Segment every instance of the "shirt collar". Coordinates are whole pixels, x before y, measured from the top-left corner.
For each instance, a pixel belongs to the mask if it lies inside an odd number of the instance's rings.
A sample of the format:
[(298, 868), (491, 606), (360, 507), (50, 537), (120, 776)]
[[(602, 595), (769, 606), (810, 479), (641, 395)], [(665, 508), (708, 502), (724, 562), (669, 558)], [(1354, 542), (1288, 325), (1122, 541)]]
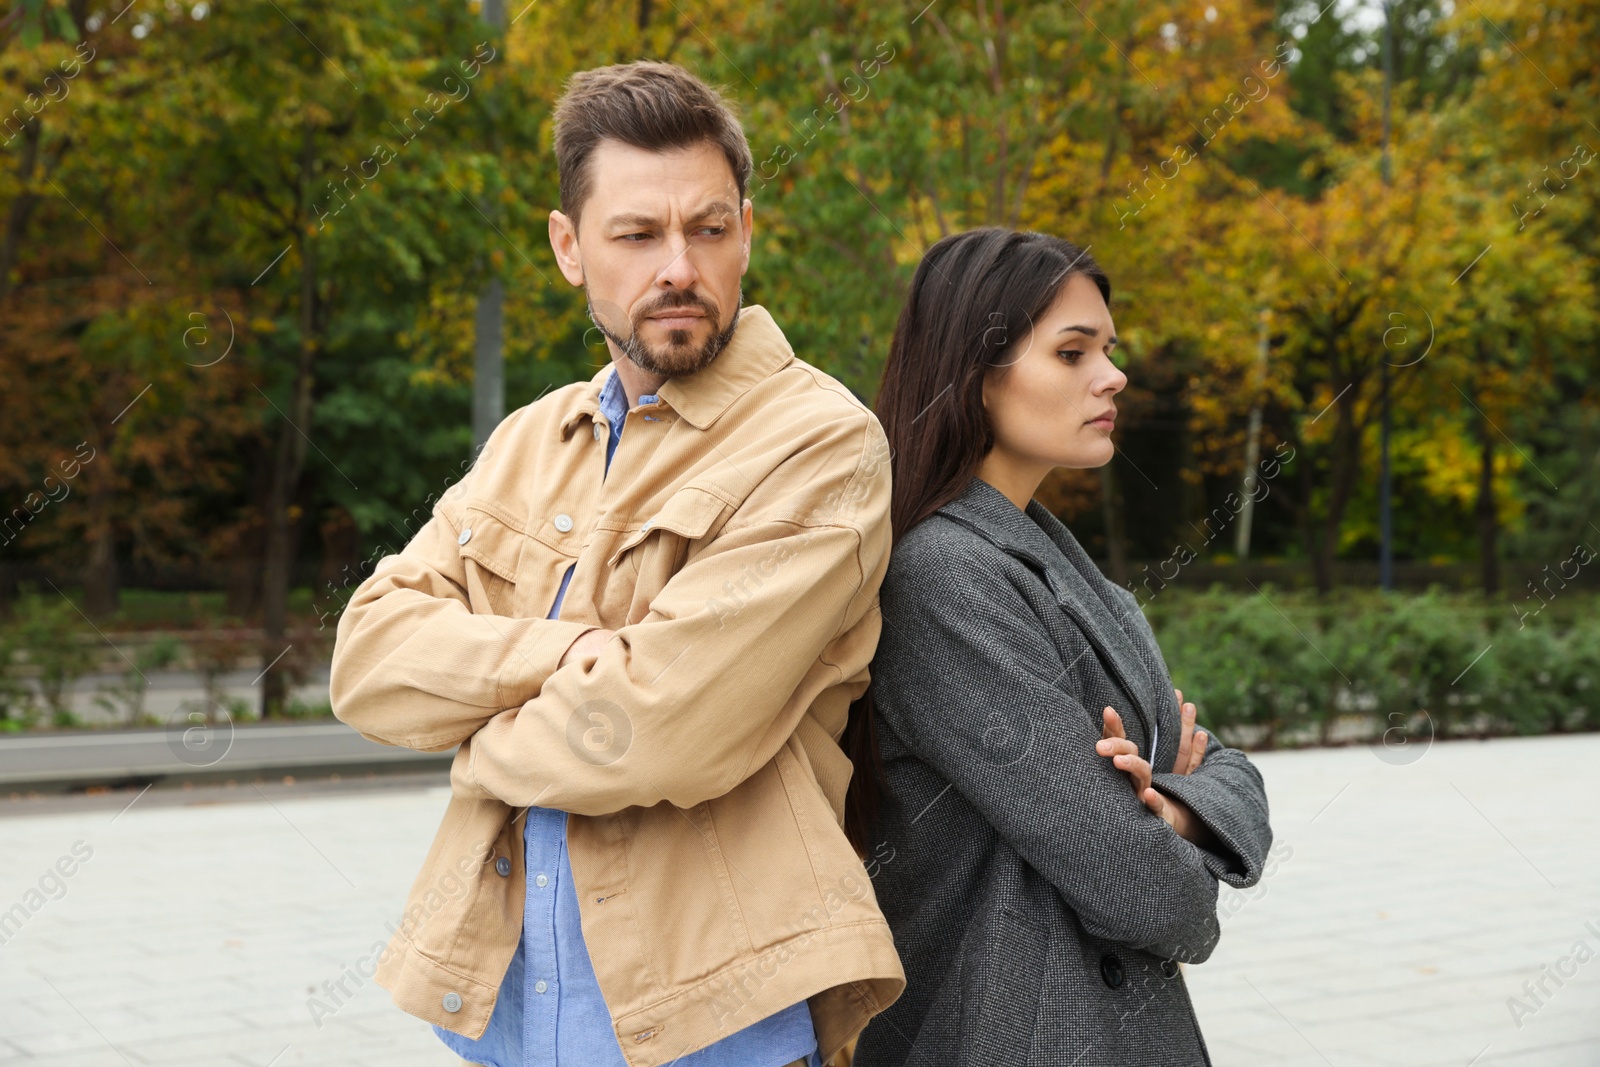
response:
[[(599, 412), (605, 415), (614, 431), (624, 421), (628, 408), (627, 398), (619, 377), (613, 365), (599, 394), (597, 404)], [(642, 397), (640, 402), (644, 402), (646, 398)]]
[(767, 310), (758, 304), (741, 308), (733, 336), (711, 364), (691, 374), (669, 379), (660, 387), (658, 398), (698, 429), (708, 429), (741, 395), (795, 359), (793, 350)]

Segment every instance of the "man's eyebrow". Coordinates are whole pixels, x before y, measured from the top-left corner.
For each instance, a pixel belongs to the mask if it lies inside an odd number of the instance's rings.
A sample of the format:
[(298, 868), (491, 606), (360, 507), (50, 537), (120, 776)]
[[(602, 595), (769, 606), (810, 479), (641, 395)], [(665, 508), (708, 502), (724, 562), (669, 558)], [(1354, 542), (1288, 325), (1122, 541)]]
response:
[(649, 229), (658, 226), (658, 220), (653, 216), (635, 213), (627, 213), (610, 217), (606, 221), (607, 227), (617, 229), (626, 228), (630, 229), (639, 228)]
[[(654, 229), (659, 227), (661, 221), (655, 216), (638, 213), (625, 213), (608, 218), (606, 222), (607, 227), (614, 230), (625, 229)], [(705, 206), (689, 216), (686, 221), (691, 224), (710, 218), (725, 218), (734, 214), (734, 210), (724, 201), (719, 200)]]
[[(1074, 324), (1065, 326), (1057, 333), (1076, 332), (1083, 333), (1093, 338), (1099, 338), (1100, 332), (1097, 328), (1086, 325)], [(1117, 339), (1114, 335), (1108, 338), (1108, 345), (1117, 345)]]
[(697, 222), (712, 217), (726, 218), (736, 214), (735, 210), (725, 201), (719, 200), (707, 204), (698, 211), (688, 217), (688, 221)]

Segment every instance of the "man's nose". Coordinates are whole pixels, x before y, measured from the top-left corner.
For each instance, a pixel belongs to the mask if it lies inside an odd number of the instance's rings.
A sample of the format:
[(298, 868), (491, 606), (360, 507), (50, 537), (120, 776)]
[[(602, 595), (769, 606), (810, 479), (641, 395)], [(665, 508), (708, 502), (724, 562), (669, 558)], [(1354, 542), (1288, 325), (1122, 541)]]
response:
[(670, 242), (671, 258), (658, 274), (656, 279), (658, 284), (679, 289), (689, 289), (698, 279), (698, 274), (693, 261), (693, 251), (687, 240), (680, 237), (677, 241)]

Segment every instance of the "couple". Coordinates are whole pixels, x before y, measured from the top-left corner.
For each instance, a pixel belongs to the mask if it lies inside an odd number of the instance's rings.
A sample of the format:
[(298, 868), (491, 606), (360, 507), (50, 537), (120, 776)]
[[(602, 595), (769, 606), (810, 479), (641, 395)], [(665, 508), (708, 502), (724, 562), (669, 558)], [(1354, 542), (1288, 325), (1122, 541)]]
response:
[(766, 309), (740, 304), (751, 248), (750, 151), (737, 118), (719, 94), (676, 65), (639, 62), (574, 75), (554, 115), (561, 209), (550, 214), (550, 242), (566, 280), (584, 288), (611, 364), (510, 414), (414, 539), (363, 582), (339, 620), (330, 687), (335, 714), (374, 741), (454, 754), (449, 806), (375, 977), (466, 1062), (501, 1067), (792, 1067), (971, 1064), (1187, 1065), (1209, 1063), (1179, 965), (1204, 961), (1218, 941), (1217, 885), (1254, 885), (1271, 841), (1261, 777), (1245, 757), (1197, 730), (1132, 594), (1110, 582), (1033, 493), (1051, 469), (1109, 462), (1114, 399), (1127, 379), (1113, 364), (1109, 281), (1083, 249), (1054, 236), (989, 229), (949, 236), (926, 252), (890, 346), (876, 415), (836, 381), (795, 355)]

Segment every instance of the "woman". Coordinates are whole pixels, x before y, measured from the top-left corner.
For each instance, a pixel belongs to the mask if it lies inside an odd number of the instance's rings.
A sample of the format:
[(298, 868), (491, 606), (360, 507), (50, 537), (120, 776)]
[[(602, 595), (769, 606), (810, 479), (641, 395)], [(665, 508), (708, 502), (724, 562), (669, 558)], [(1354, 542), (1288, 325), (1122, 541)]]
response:
[(1109, 358), (1115, 341), (1106, 276), (1084, 249), (1047, 235), (987, 228), (946, 238), (931, 248), (917, 271), (888, 356), (877, 407), (892, 449), (894, 549), (880, 595), (884, 623), (867, 695), (853, 709), (847, 745), (856, 764), (849, 822), (906, 966), (908, 989), (860, 1037), (852, 1065), (1190, 1065), (1210, 1063), (1178, 965), (1205, 961), (1218, 941), (1217, 883), (1243, 887), (1256, 883), (1272, 838), (1260, 775), (1241, 752), (1217, 745), (1194, 727), (1195, 708), (1172, 688), (1160, 651), (1132, 593), (1107, 581), (1067, 528), (1031, 496), (1054, 467), (1095, 468), (1111, 460), (1115, 396), (1128, 380)]

